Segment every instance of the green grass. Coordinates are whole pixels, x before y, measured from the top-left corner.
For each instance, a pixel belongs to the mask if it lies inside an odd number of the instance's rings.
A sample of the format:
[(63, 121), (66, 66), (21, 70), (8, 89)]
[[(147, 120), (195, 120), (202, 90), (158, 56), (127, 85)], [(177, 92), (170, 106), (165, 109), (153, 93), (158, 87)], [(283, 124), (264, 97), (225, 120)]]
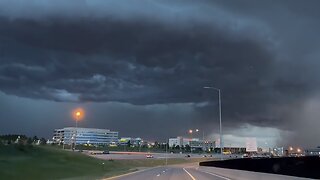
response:
[[(149, 159), (137, 160), (102, 160), (90, 157), (77, 152), (70, 152), (53, 148), (49, 146), (45, 147), (38, 147), (10, 145), (11, 146), (0, 146), (0, 179), (22, 179), (26, 180), (30, 179), (34, 180), (39, 179), (98, 179), (104, 177), (108, 177), (125, 173), (136, 170), (140, 167), (150, 167), (164, 165), (164, 160)], [(199, 160), (173, 159), (168, 159), (168, 164), (186, 163)]]

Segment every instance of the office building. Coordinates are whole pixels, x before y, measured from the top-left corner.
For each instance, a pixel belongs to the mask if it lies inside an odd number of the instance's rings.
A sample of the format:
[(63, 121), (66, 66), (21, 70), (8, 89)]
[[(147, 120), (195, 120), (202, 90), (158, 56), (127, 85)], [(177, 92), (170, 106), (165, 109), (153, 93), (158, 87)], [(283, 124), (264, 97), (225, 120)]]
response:
[(118, 132), (108, 130), (108, 129), (83, 128), (81, 128), (71, 127), (68, 127), (60, 129), (55, 129), (54, 132), (53, 138), (53, 142), (59, 144), (68, 144), (70, 145), (76, 142), (76, 144), (84, 144), (103, 145), (110, 144), (113, 142), (117, 142), (118, 140)]
[(123, 137), (119, 139), (119, 143), (117, 144), (122, 145), (126, 145), (135, 146), (139, 146), (143, 143), (143, 139), (139, 137), (135, 138), (127, 137)]

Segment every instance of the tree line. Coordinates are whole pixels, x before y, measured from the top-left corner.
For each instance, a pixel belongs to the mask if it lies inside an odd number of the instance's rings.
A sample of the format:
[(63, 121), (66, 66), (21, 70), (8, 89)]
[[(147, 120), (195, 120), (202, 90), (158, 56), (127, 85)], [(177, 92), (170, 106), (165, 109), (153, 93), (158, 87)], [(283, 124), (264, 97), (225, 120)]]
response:
[(0, 144), (4, 145), (17, 144), (22, 144), (26, 145), (39, 144), (43, 145), (47, 142), (45, 138), (38, 138), (37, 136), (31, 137), (27, 137), (26, 135), (14, 134), (8, 134), (6, 135), (0, 135)]

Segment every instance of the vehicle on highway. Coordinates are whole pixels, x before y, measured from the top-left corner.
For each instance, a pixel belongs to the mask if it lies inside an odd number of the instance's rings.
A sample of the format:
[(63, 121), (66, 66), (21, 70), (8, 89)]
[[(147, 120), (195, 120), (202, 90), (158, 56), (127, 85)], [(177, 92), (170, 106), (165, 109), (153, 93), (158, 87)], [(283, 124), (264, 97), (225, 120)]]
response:
[(184, 157), (191, 157), (189, 154)]
[(111, 153), (107, 150), (106, 150), (101, 153), (103, 154), (109, 154)]
[(224, 151), (223, 152), (224, 155), (228, 155), (232, 154), (231, 151), (226, 151), (228, 150)]
[(242, 158), (249, 158), (249, 155), (248, 154), (244, 154), (243, 153)]
[(146, 158), (154, 158), (154, 156), (150, 154), (148, 154), (147, 153)]
[(104, 154), (103, 151), (90, 151), (89, 153), (92, 155)]
[(98, 154), (94, 151), (93, 151), (88, 152), (92, 155), (95, 155)]

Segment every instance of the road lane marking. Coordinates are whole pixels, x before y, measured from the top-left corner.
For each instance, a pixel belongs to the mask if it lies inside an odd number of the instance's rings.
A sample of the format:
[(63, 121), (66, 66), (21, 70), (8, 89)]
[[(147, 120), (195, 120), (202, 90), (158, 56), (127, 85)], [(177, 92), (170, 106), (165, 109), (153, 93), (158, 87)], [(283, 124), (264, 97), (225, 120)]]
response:
[(205, 171), (199, 170), (197, 170), (211, 175), (218, 177), (222, 179), (228, 180), (232, 180), (228, 178), (217, 174)]
[(149, 168), (136, 171), (130, 172), (128, 173), (115, 176), (102, 179), (103, 180), (111, 180), (116, 179), (127, 176), (132, 175), (138, 173), (139, 173), (150, 170), (155, 169), (160, 167), (161, 166), (157, 166), (155, 167)]
[(197, 180), (184, 168), (182, 169), (190, 176), (192, 180)]

